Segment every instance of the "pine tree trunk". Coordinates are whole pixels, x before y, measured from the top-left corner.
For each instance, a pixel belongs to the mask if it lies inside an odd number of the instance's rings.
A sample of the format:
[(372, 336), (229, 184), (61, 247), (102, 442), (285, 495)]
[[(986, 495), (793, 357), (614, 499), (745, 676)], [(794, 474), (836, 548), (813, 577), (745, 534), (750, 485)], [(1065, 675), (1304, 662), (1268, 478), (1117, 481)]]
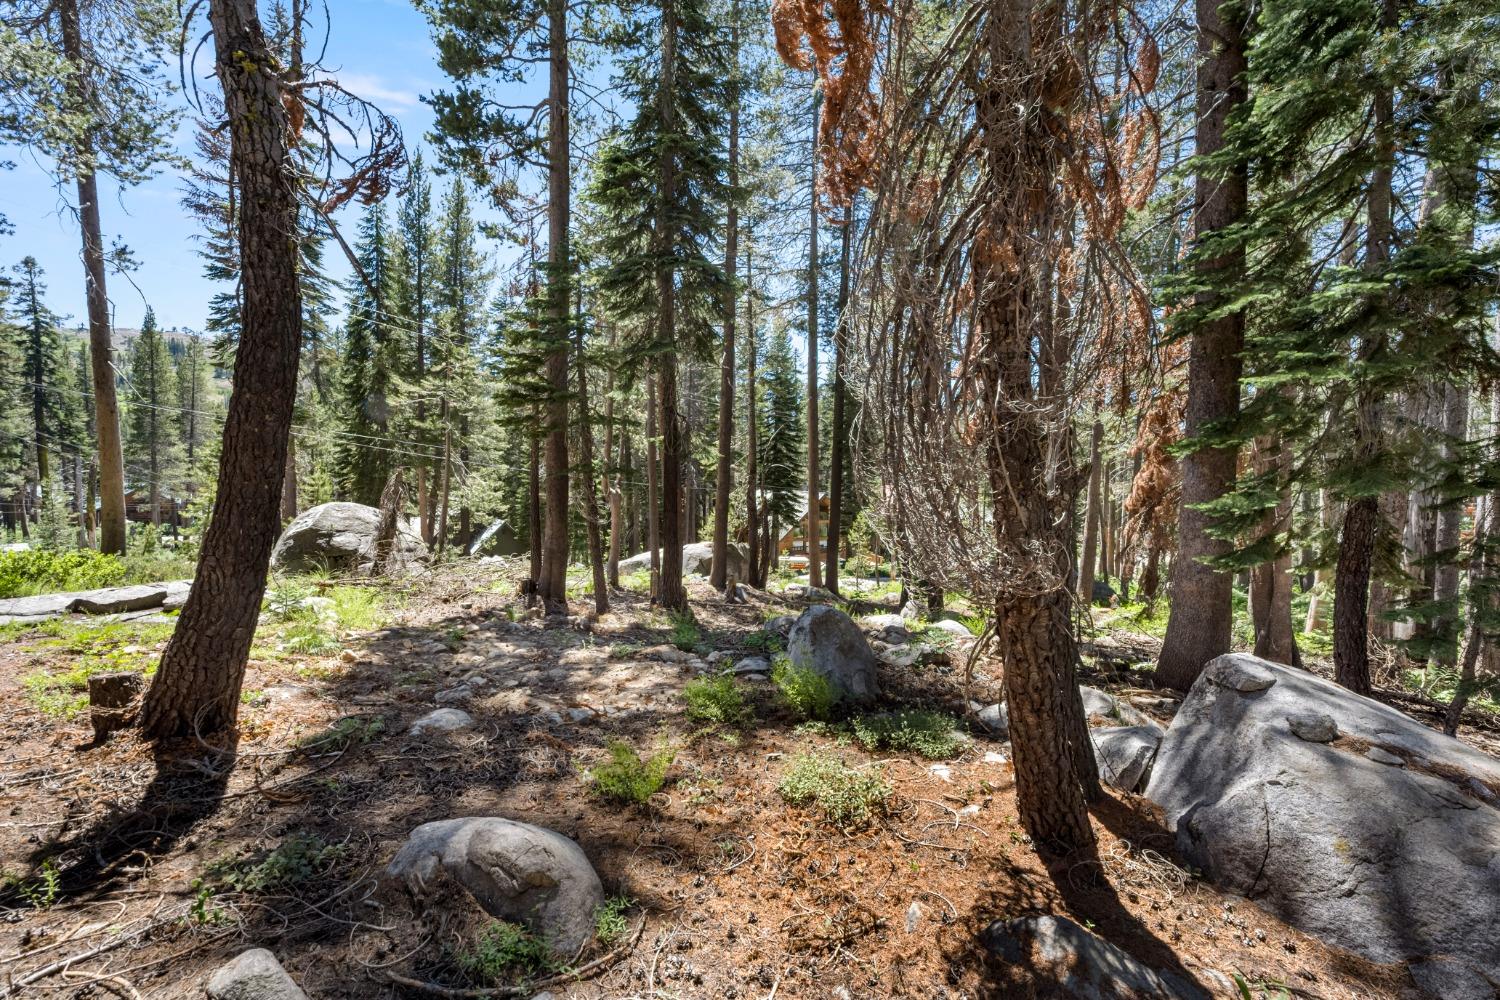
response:
[(844, 471), (847, 443), (846, 389), (844, 379), (844, 354), (847, 325), (845, 314), (849, 300), (853, 214), (852, 205), (846, 211), (841, 236), (838, 318), (834, 333), (832, 440), (830, 444), (830, 477), (829, 488), (830, 504), (825, 575), (825, 585), (832, 593), (839, 594), (839, 573), (841, 558), (841, 527), (845, 486)]
[(545, 611), (550, 614), (567, 612), (566, 581), (568, 550), (568, 504), (569, 500), (567, 428), (568, 339), (569, 307), (568, 280), (571, 274), (569, 239), (570, 212), (569, 61), (567, 26), (567, 0), (548, 0), (549, 36), (548, 203), (548, 304), (553, 342), (545, 361), (545, 373), (552, 392), (546, 405), (547, 421), (545, 464), (547, 492), (540, 587)]
[[(118, 406), (112, 362), (112, 340), (96, 173), (83, 169), (76, 180), (82, 241), (82, 254), (86, 275), (86, 294), (101, 497), (100, 522), (100, 550), (105, 553), (123, 555), (126, 551), (126, 518), (124, 494), (124, 468)], [(84, 57), (78, 0), (58, 0), (64, 56), (76, 66), (83, 66)], [(77, 159), (85, 164), (92, 160), (92, 136), (85, 130)], [(79, 88), (91, 86), (81, 73), (68, 78)], [(82, 105), (83, 95), (74, 93), (73, 100)]]
[[(659, 341), (657, 418), (662, 436), (660, 513), (662, 550), (657, 595), (660, 604), (666, 608), (686, 612), (687, 604), (682, 578), (682, 469), (683, 449), (679, 424), (677, 375), (676, 276), (672, 261), (672, 221), (668, 209), (676, 200), (677, 166), (672, 152), (664, 151), (658, 164), (659, 206), (655, 223), (656, 251), (660, 262), (657, 269), (658, 333)], [(676, 86), (675, 69), (678, 27), (675, 5), (668, 3), (662, 7), (660, 82), (658, 102), (659, 125), (665, 134), (672, 134), (675, 127), (671, 97)]]
[(1081, 606), (1086, 609), (1092, 607), (1096, 560), (1100, 504), (1101, 448), (1103, 433), (1103, 423), (1096, 418), (1092, 423), (1090, 453), (1090, 469), (1084, 518), (1084, 529), (1081, 555), (1078, 561), (1077, 586), (1077, 598)]
[[(1315, 633), (1321, 629), (1327, 616), (1328, 590), (1330, 575), (1327, 570), (1320, 566), (1314, 570), (1312, 586), (1304, 628), (1304, 633)], [(1320, 527), (1325, 532), (1332, 528), (1334, 521), (1332, 502), (1328, 489), (1319, 490), (1318, 511)]]
[(819, 203), (817, 186), (818, 136), (821, 92), (815, 91), (813, 98), (810, 203), (809, 247), (807, 301), (807, 413), (807, 508), (805, 516), (809, 582), (810, 587), (821, 587), (821, 546), (819, 473), (818, 360), (818, 255)]
[(575, 349), (578, 391), (581, 474), (585, 484), (584, 510), (590, 563), (592, 574), (596, 612), (602, 615), (609, 610), (609, 594), (605, 571), (600, 527), (598, 485), (594, 473), (592, 422), (589, 415), (589, 407), (583, 329), (581, 325), (577, 329)]
[(646, 430), (647, 496), (647, 547), (650, 554), (650, 578), (649, 595), (653, 604), (660, 600), (660, 579), (661, 573), (659, 528), (660, 524), (659, 470), (657, 436), (658, 402), (654, 375), (648, 374), (646, 378)]
[[(1432, 629), (1435, 641), (1434, 657), (1438, 664), (1448, 667), (1456, 666), (1458, 653), (1458, 603), (1461, 573), (1458, 559), (1463, 511), (1457, 505), (1449, 505), (1437, 513), (1435, 553), (1441, 561), (1434, 569), (1434, 584), (1432, 596), (1439, 609)], [(1455, 457), (1453, 443), (1464, 440), (1467, 430), (1469, 396), (1467, 387), (1450, 383), (1444, 386), (1443, 416), (1444, 456), (1450, 461)]]
[[(732, 497), (733, 432), (735, 359), (735, 331), (737, 296), (735, 285), (738, 256), (738, 207), (735, 198), (728, 203), (725, 236), (725, 262), (726, 284), (719, 394), (716, 483), (712, 539), (711, 586), (720, 591), (726, 587), (729, 513)], [(739, 125), (739, 85), (737, 80), (731, 84), (733, 89), (729, 112), (728, 165), (729, 184), (732, 189), (738, 189)], [(732, 72), (738, 74), (739, 50), (739, 6), (736, 0), (731, 5)]]
[(542, 524), (540, 478), (540, 446), (538, 414), (534, 411), (530, 433), (530, 445), (528, 469), (528, 511), (529, 575), (524, 584), (528, 607), (534, 606), (538, 596), (538, 585), (542, 562)]
[[(246, 661), (257, 622), (272, 547), (279, 531), (278, 502), (295, 398), (301, 342), (302, 309), (296, 246), (285, 237), (297, 228), (297, 172), (287, 146), (288, 124), (282, 84), (273, 71), (276, 61), (263, 33), (254, 0), (210, 0), (209, 15), (215, 42), (216, 73), (222, 85), (232, 141), (230, 165), (240, 198), (239, 226), (240, 272), (244, 298), (243, 329), (236, 355), (235, 381), (224, 429), (214, 514), (204, 535), (193, 586), (144, 703), (141, 727), (156, 740), (224, 730), (235, 726)], [(108, 359), (107, 343), (94, 359)]]
[[(1277, 505), (1262, 522), (1259, 529), (1262, 536), (1284, 539), (1289, 547), (1274, 559), (1252, 568), (1249, 597), (1254, 635), (1254, 654), (1263, 658), (1285, 664), (1298, 664), (1300, 660), (1295, 643), (1291, 615), (1292, 591), (1292, 556), (1290, 547), (1290, 533), (1292, 525), (1292, 499), (1289, 485), (1283, 485)], [(1254, 446), (1254, 460), (1257, 472), (1266, 475), (1275, 474), (1284, 481), (1289, 472), (1291, 455), (1278, 438), (1267, 436), (1256, 439)]]
[(289, 441), (287, 449), (280, 506), (280, 517), (283, 525), (287, 524), (297, 516), (298, 508), (298, 489), (295, 459), (295, 444)]
[(681, 465), (683, 446), (677, 392), (677, 368), (675, 355), (669, 352), (661, 356), (659, 385), (660, 405), (659, 422), (662, 429), (661, 495), (662, 519), (662, 543), (660, 600), (663, 607), (682, 612), (687, 611), (687, 600), (682, 578), (682, 482)]
[[(1232, 619), (1232, 577), (1201, 561), (1227, 553), (1229, 543), (1211, 537), (1212, 518), (1195, 507), (1223, 496), (1233, 486), (1238, 448), (1232, 447), (1196, 447), (1183, 456), (1177, 554), (1170, 580), (1171, 605), (1168, 626), (1156, 673), (1158, 684), (1186, 691), (1209, 660), (1230, 650)], [(1224, 0), (1196, 0), (1198, 68), (1196, 150), (1201, 157), (1218, 153), (1225, 147), (1228, 117), (1246, 101), (1246, 8)], [(1243, 311), (1198, 324), (1190, 338), (1185, 433), (1191, 439), (1219, 423), (1233, 420), (1239, 412), (1244, 330)], [(1199, 242), (1242, 220), (1248, 205), (1247, 171), (1242, 161), (1221, 172), (1201, 171), (1196, 179), (1194, 229)], [(1198, 266), (1221, 286), (1232, 285), (1244, 268), (1243, 251), (1232, 251)]]
[(749, 582), (757, 588), (764, 588), (766, 581), (762, 568), (761, 523), (758, 499), (758, 471), (757, 360), (758, 347), (754, 315), (754, 292), (752, 266), (752, 252), (747, 245), (746, 254), (746, 367), (746, 513), (748, 561), (751, 578)]
[[(1374, 554), (1383, 518), (1379, 496), (1358, 496), (1351, 499), (1345, 511), (1335, 583), (1335, 681), (1360, 694), (1368, 695), (1372, 689), (1368, 642), (1370, 586)], [(1373, 142), (1375, 160), (1367, 196), (1366, 269), (1378, 273), (1389, 258), (1392, 229), (1392, 185), (1395, 157), (1392, 90), (1378, 89), (1373, 100)], [(1366, 382), (1357, 392), (1353, 454), (1355, 465), (1366, 468), (1376, 463), (1381, 445), (1381, 400), (1376, 389)], [(1359, 349), (1360, 360), (1367, 362), (1383, 351), (1384, 336), (1373, 331), (1362, 338)], [(1385, 28), (1395, 27), (1394, 0), (1384, 0), (1381, 21)]]

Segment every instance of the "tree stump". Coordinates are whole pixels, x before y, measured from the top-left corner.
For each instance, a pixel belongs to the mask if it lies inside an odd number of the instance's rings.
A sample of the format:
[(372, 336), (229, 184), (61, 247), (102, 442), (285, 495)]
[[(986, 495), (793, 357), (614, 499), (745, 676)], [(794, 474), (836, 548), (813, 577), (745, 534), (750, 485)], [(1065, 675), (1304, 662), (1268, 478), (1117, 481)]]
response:
[(135, 721), (144, 687), (144, 676), (136, 672), (113, 672), (92, 675), (88, 679), (90, 715), (96, 742), (101, 742), (114, 732), (131, 726)]

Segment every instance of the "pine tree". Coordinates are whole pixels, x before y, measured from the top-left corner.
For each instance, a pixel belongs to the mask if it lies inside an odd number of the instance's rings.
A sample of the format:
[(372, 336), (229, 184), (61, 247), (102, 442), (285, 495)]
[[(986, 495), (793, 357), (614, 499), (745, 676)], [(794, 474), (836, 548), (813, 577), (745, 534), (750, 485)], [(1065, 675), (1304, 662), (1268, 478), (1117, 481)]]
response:
[(0, 280), (0, 503), (5, 505), (7, 527), (19, 527), (21, 512), (18, 496), (26, 480), (25, 471), (28, 461), (29, 422), (27, 416), (29, 405), (29, 390), (21, 376), (26, 356), (23, 331), (10, 320), (9, 298), (11, 290), (9, 281)]
[(681, 575), (683, 467), (687, 452), (678, 389), (679, 358), (706, 359), (723, 316), (726, 282), (719, 246), (722, 212), (730, 194), (720, 121), (731, 73), (724, 33), (710, 6), (702, 0), (665, 0), (629, 26), (639, 47), (625, 62), (621, 85), (636, 109), (635, 119), (611, 138), (603, 152), (590, 199), (599, 207), (604, 265), (597, 276), (601, 293), (613, 314), (632, 335), (625, 352), (637, 370), (647, 366), (655, 375), (658, 391), (658, 419), (662, 436), (662, 566), (659, 599), (668, 609), (687, 610)]
[(154, 312), (149, 306), (130, 355), (125, 450), (127, 466), (145, 481), (151, 506), (151, 523), (159, 528), (162, 494), (175, 477), (181, 460), (181, 438), (174, 408), (179, 397), (175, 371), (166, 341), (157, 324)]
[(200, 337), (190, 336), (177, 366), (176, 379), (177, 432), (183, 448), (185, 465), (188, 470), (188, 493), (193, 493), (197, 484), (192, 471), (197, 468), (199, 453), (205, 441), (214, 435), (216, 424), (212, 414), (211, 362), (204, 342)]
[(401, 392), (399, 371), (403, 347), (400, 332), (393, 324), (394, 288), (389, 239), (384, 210), (377, 205), (367, 210), (361, 219), (354, 250), (361, 270), (351, 278), (348, 289), (350, 306), (344, 337), (340, 387), (342, 432), (336, 463), (339, 487), (350, 500), (376, 507), (394, 463), (391, 432), (393, 408)]
[(414, 398), (414, 405), (401, 411), (400, 437), (413, 445), (410, 463), (414, 466), (420, 531), (429, 545), (433, 542), (432, 488), (437, 461), (424, 456), (434, 454), (441, 448), (441, 435), (435, 432), (428, 397), (427, 375), (432, 359), (435, 336), (435, 285), (437, 277), (437, 225), (433, 212), (431, 185), (420, 151), (413, 158), (405, 192), (396, 210), (393, 259), (396, 311), (408, 332), (408, 348), (402, 362), (402, 376)]
[(53, 488), (60, 470), (52, 462), (66, 451), (77, 451), (82, 445), (83, 424), (70, 359), (64, 347), (56, 316), (46, 307), (44, 273), (35, 258), (29, 256), (13, 269), (16, 273), (14, 317), (21, 329), (23, 346), (21, 367), (12, 375), (22, 382), (29, 419), (28, 433), (35, 459), (36, 480), (45, 498)]
[(779, 540), (776, 535), (799, 520), (804, 505), (798, 494), (805, 483), (805, 447), (804, 390), (798, 373), (787, 326), (783, 322), (772, 333), (759, 375), (761, 402), (759, 408), (757, 471), (765, 508), (777, 530), (768, 530), (767, 541), (773, 548)]

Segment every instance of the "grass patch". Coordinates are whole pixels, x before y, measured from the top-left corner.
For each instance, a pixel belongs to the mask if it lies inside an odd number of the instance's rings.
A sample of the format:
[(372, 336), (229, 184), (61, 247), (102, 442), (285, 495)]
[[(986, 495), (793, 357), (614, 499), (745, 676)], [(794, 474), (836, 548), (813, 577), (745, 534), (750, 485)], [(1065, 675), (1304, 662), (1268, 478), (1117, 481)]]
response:
[(682, 690), (688, 716), (703, 722), (737, 725), (744, 721), (750, 714), (742, 694), (730, 674), (713, 677), (696, 679), (688, 683)]
[(778, 655), (773, 663), (772, 679), (786, 704), (801, 718), (815, 720), (827, 720), (831, 715), (837, 699), (837, 693), (831, 681), (811, 668), (797, 666), (786, 655)]
[(613, 740), (608, 745), (609, 761), (587, 771), (586, 776), (592, 783), (596, 793), (607, 800), (623, 804), (644, 804), (663, 786), (667, 772), (676, 756), (670, 748), (663, 746), (648, 758), (643, 759), (633, 747), (623, 741)]
[(801, 806), (815, 806), (831, 821), (841, 827), (862, 825), (874, 816), (884, 812), (892, 790), (877, 772), (863, 772), (852, 768), (836, 757), (819, 753), (803, 753), (793, 757), (776, 789), (788, 803)]
[(473, 941), (455, 951), (454, 960), (470, 978), (483, 983), (496, 983), (518, 979), (525, 980), (554, 973), (561, 969), (560, 963), (543, 942), (520, 925), (508, 921), (496, 920), (489, 923)]
[(328, 875), (349, 854), (346, 844), (329, 844), (314, 834), (296, 833), (274, 848), (242, 858), (216, 862), (206, 870), (203, 882), (207, 885), (244, 893), (265, 893), (290, 889), (310, 880)]
[(45, 717), (69, 720), (81, 714), (88, 706), (87, 686), (89, 678), (95, 674), (117, 672), (140, 672), (148, 676), (155, 673), (157, 653), (129, 646), (98, 653), (84, 654), (62, 673), (36, 671), (25, 675), (21, 680), (28, 699)]
[(651, 582), (650, 569), (642, 569), (621, 576), (620, 583), (622, 588), (631, 591), (644, 593), (649, 591)]
[(956, 756), (966, 744), (966, 739), (951, 716), (941, 713), (922, 710), (904, 710), (898, 712), (862, 716), (852, 721), (853, 737), (867, 750), (886, 750), (915, 753), (929, 759), (946, 759)]
[(671, 628), (671, 640), (673, 645), (686, 652), (692, 652), (696, 650), (701, 641), (701, 632), (696, 622), (689, 613), (681, 612), (671, 612), (669, 617)]

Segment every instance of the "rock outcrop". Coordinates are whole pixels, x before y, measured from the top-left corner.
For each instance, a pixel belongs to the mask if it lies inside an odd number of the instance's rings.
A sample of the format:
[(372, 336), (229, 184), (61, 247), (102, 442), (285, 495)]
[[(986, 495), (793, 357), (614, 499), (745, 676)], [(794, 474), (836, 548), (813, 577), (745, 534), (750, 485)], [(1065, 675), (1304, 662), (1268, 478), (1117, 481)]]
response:
[(1500, 810), (1478, 790), (1500, 790), (1500, 763), (1383, 705), (1301, 670), (1231, 653), (1211, 661), (1186, 697), (1158, 752), (1146, 794), (1162, 806), (1183, 858), (1227, 891), (1245, 895), (1294, 926), (1378, 962), (1410, 961), (1422, 969), (1422, 987), (1437, 997), (1470, 995), (1478, 982), (1500, 985)]
[(1155, 970), (1064, 916), (1041, 915), (994, 921), (981, 933), (982, 944), (1001, 962), (1024, 967), (1027, 973), (1073, 1000), (1115, 1000), (1119, 998), (1149, 998), (1153, 1000), (1208, 1000), (1208, 993), (1168, 971)]
[(796, 666), (814, 671), (831, 681), (840, 701), (867, 702), (878, 696), (877, 660), (870, 645), (857, 625), (842, 611), (827, 605), (813, 605), (803, 612), (791, 629), (788, 638), (787, 655)]
[[(327, 568), (366, 572), (374, 563), (375, 543), (381, 516), (377, 508), (351, 502), (332, 502), (316, 506), (297, 516), (284, 530), (273, 551), (272, 566), (285, 572), (303, 572)], [(426, 547), (415, 527), (403, 519), (397, 528), (392, 563), (398, 566), (413, 564), (426, 558)]]
[(258, 948), (246, 951), (216, 970), (208, 981), (206, 991), (210, 1000), (308, 1000), (306, 995), (285, 971), (270, 951)]
[(603, 886), (587, 857), (574, 841), (551, 830), (502, 817), (469, 817), (430, 822), (415, 829), (386, 870), (387, 876), (400, 881), (420, 901), (436, 891), (443, 875), (463, 885), (489, 915), (522, 924), (547, 943), (556, 954), (572, 957), (593, 935), (596, 909), (604, 902)]

